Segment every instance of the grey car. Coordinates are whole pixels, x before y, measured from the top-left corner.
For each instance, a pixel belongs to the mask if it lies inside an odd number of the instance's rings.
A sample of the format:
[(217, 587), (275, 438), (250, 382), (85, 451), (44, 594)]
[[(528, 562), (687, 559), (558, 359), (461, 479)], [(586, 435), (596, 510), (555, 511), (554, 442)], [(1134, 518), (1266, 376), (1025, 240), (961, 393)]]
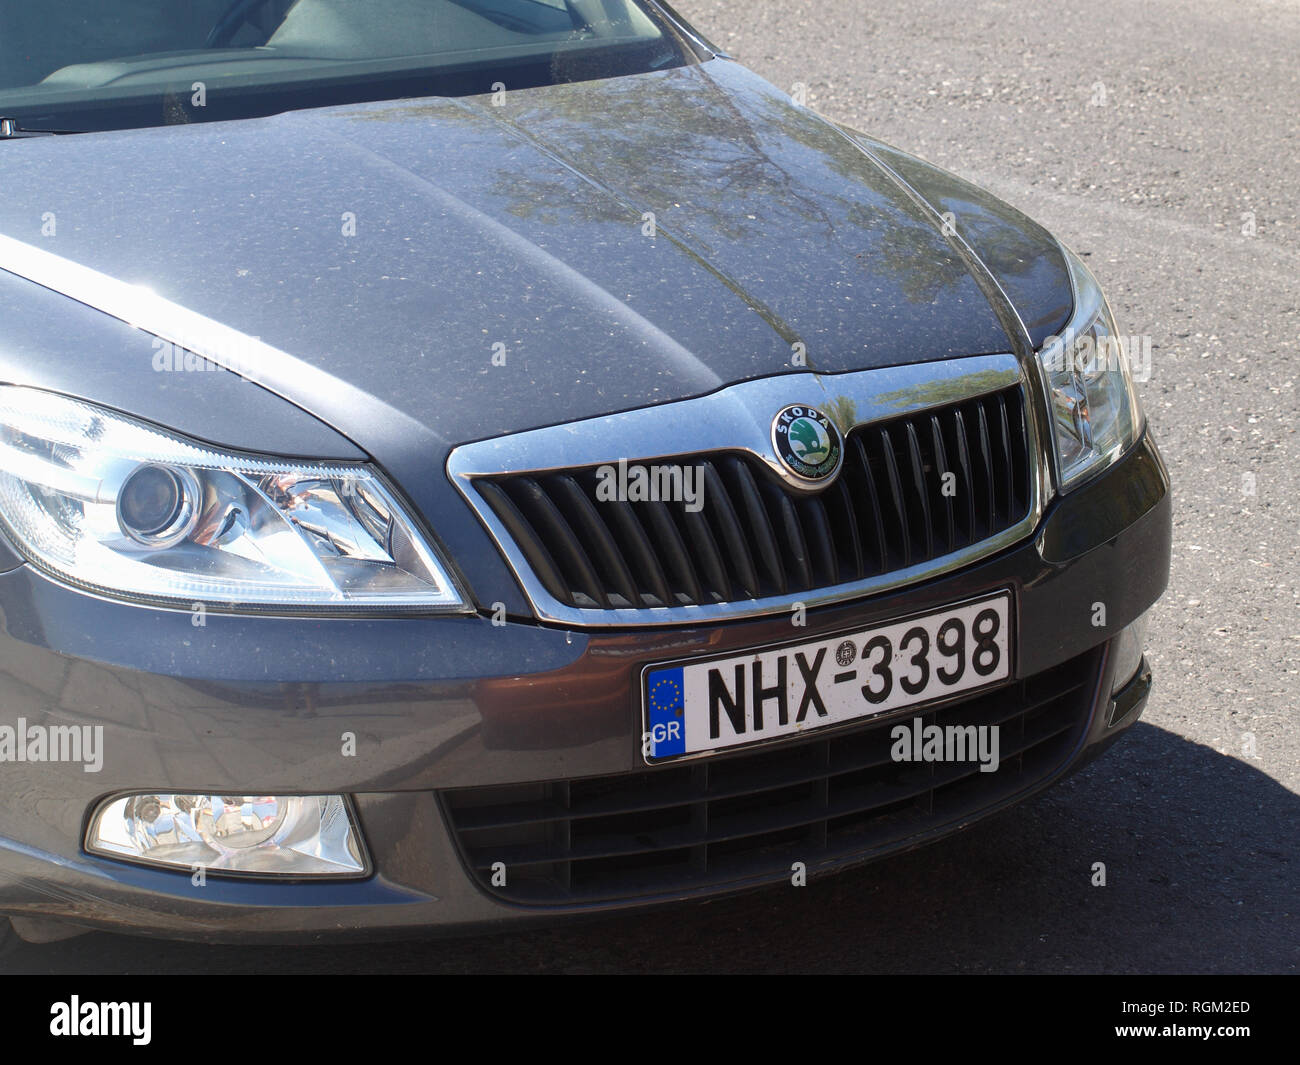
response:
[(1171, 527), (1168, 475), (1136, 396), (1141, 366), (1085, 262), (1022, 214), (956, 176), (815, 113), (720, 52), (662, 2), (628, 0), (63, 0), (8, 14), (0, 51), (0, 907), (18, 936), (42, 941), (93, 928), (206, 940), (376, 936), (618, 911), (810, 878), (926, 843), (1033, 794), (1094, 758), (1140, 717), (1152, 681), (1142, 653), (1146, 615), (1168, 581)]

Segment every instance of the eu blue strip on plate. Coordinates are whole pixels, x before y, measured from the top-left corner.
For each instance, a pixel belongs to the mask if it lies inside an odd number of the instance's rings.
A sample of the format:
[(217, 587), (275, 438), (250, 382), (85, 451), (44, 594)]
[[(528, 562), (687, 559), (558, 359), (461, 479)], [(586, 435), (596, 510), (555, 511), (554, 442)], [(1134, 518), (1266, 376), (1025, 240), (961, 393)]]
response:
[(685, 753), (685, 733), (683, 667), (656, 670), (650, 673), (647, 680), (648, 718), (647, 726), (651, 736), (651, 758), (662, 758)]

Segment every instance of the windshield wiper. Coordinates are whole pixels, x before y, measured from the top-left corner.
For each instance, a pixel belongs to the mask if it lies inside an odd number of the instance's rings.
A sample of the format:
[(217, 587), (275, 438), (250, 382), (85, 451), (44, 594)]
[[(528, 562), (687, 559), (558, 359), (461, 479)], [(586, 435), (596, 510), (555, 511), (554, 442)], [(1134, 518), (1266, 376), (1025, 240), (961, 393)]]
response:
[(15, 119), (0, 117), (0, 139), (15, 139), (29, 137), (53, 135), (66, 135), (73, 134), (80, 131), (68, 130), (39, 130), (22, 128)]

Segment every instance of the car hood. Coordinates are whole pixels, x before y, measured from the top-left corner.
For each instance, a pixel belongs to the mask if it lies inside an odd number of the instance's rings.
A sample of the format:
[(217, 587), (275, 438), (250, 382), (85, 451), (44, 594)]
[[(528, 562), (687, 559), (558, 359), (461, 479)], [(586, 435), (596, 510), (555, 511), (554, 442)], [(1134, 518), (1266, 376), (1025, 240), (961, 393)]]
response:
[[(0, 233), (154, 294), (260, 341), (255, 377), (364, 447), (383, 422), (417, 427), (444, 445), (701, 394), (733, 381), (807, 369), (829, 373), (1015, 349), (1006, 324), (1018, 317), (1046, 331), (1069, 313), (1069, 293), (1058, 248), (1047, 234), (972, 187), (935, 187), (985, 266), (949, 235), (915, 188), (945, 176), (916, 162), (905, 186), (896, 163), (807, 110), (740, 66), (722, 59), (662, 72), (472, 98), (388, 102), (290, 113), (267, 119), (30, 140), (0, 147)], [(159, 385), (153, 347), (73, 352), (37, 382), (77, 394), (88, 373), (112, 374), (117, 390), (142, 396)], [(21, 300), (6, 309), (12, 336), (49, 325), (46, 303), (39, 322), (21, 322)], [(151, 324), (101, 306), (148, 332)]]

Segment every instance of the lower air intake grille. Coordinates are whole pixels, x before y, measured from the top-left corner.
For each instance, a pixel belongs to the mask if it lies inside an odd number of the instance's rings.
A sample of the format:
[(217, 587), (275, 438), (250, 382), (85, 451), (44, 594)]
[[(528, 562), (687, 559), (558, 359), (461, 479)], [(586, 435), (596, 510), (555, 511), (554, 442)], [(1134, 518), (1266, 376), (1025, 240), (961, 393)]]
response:
[(564, 606), (588, 610), (694, 606), (788, 596), (868, 579), (924, 563), (981, 542), (1018, 524), (1028, 513), (1031, 497), (1029, 443), (1021, 388), (1016, 387), (911, 415), (858, 427), (847, 436), (843, 469), (830, 488), (812, 495), (788, 488), (751, 455), (719, 453), (671, 456), (653, 461), (702, 475), (703, 508), (693, 512), (682, 502), (601, 499), (597, 465), (542, 473), (478, 477), (474, 483), (549, 594)]
[[(912, 716), (905, 714), (830, 735), (677, 765), (613, 776), (443, 791), (442, 805), (467, 866), (482, 888), (507, 901), (529, 905), (568, 905), (707, 890), (787, 878), (793, 861), (804, 861), (811, 872), (900, 849), (921, 834), (968, 819), (1054, 774), (1070, 756), (1085, 730), (1097, 680), (1100, 653), (1093, 652), (1041, 674), (979, 697), (920, 714), (924, 725), (1000, 725), (1000, 767), (996, 772), (980, 773), (977, 763), (897, 763), (891, 760), (891, 728)], [(506, 886), (492, 886), (493, 863), (505, 863)]]

